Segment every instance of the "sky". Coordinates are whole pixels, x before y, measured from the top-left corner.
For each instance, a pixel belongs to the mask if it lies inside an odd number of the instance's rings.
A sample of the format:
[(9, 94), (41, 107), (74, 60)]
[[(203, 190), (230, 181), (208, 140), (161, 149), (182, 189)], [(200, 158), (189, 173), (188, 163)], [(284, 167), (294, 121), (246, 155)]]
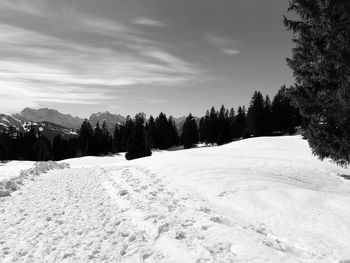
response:
[(88, 117), (91, 113), (107, 111), (124, 115), (142, 112), (155, 115), (162, 111), (172, 116), (183, 116), (191, 112), (198, 116), (204, 115), (206, 110), (212, 106), (219, 107), (223, 105), (236, 108), (240, 105), (248, 105), (254, 91), (258, 90), (273, 97), (280, 86), (293, 84), (293, 74), (284, 61), (291, 53), (291, 33), (284, 28), (282, 18), (287, 9), (288, 0), (0, 0), (0, 113), (16, 113), (27, 107), (36, 108), (51, 108), (80, 117)]

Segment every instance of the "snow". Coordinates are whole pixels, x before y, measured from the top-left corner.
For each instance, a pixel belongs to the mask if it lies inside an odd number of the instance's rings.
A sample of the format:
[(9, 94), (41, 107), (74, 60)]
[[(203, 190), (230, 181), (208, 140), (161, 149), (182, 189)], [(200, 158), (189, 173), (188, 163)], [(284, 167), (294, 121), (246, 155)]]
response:
[(2, 117), (2, 120), (6, 122), (10, 123), (8, 119), (6, 117)]
[(312, 155), (307, 143), (298, 136), (284, 136), (247, 139), (218, 147), (206, 147), (180, 151), (156, 151), (151, 157), (130, 161), (125, 160), (123, 154), (107, 157), (86, 157), (59, 162), (70, 164), (70, 169), (52, 170), (25, 182), (23, 186), (9, 197), (0, 198), (0, 262), (338, 262), (350, 262), (350, 182), (339, 175), (349, 175), (349, 170), (337, 166), (327, 161), (321, 162)]
[(9, 161), (11, 162), (0, 163), (0, 182), (7, 180), (11, 178), (16, 177), (19, 175), (22, 170), (26, 170), (33, 167), (35, 162), (27, 161)]
[[(47, 162), (40, 162), (36, 163), (32, 162), (22, 162), (14, 161), (3, 165), (0, 175), (0, 197), (10, 196), (11, 192), (15, 191), (19, 189), (21, 185), (23, 185), (26, 179), (34, 180), (35, 177), (50, 170), (55, 169), (61, 169), (68, 168), (70, 164), (64, 163), (59, 164), (55, 162), (51, 161)], [(27, 168), (28, 169), (23, 170), (23, 168)], [(31, 168), (28, 167), (34, 166)]]

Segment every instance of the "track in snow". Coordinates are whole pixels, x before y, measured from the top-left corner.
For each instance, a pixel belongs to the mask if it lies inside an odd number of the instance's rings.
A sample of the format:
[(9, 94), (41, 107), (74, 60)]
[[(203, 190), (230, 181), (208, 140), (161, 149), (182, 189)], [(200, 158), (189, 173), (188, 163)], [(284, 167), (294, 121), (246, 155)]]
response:
[[(23, 188), (10, 197), (0, 200), (0, 262), (199, 262), (324, 262), (337, 256), (326, 250), (316, 254), (299, 244), (290, 244), (282, 237), (277, 237), (264, 225), (243, 223), (220, 214), (205, 198), (165, 184), (162, 176), (140, 166), (124, 166), (120, 167), (69, 169), (52, 171), (38, 177), (33, 181), (27, 181)], [(247, 254), (247, 247), (254, 249), (254, 256)]]

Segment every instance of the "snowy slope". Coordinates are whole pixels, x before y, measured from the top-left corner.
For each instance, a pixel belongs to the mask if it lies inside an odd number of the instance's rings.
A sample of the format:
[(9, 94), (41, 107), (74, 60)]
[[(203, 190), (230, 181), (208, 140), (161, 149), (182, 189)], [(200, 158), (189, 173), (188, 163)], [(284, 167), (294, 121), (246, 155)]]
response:
[(174, 152), (155, 152), (152, 157), (126, 162), (122, 156), (110, 157), (89, 157), (67, 160), (72, 169), (54, 170), (25, 183), (23, 187), (11, 196), (0, 199), (0, 262), (339, 262), (348, 262), (350, 258), (350, 183), (338, 174), (350, 174), (349, 170), (340, 168), (328, 162), (321, 162), (312, 156), (306, 142), (300, 136), (257, 138), (236, 142), (220, 147), (201, 148)]

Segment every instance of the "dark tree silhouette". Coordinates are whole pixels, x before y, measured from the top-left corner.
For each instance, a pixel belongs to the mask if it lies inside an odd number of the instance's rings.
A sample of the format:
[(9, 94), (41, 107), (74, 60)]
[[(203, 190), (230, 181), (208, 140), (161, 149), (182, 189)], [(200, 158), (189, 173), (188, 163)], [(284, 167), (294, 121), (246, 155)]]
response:
[(301, 125), (301, 121), (302, 119), (298, 108), (294, 106), (290, 95), (287, 90), (285, 86), (282, 86), (278, 91), (273, 100), (271, 109), (272, 109), (273, 122), (272, 127), (273, 131), (278, 134), (290, 133), (291, 134), (295, 132), (295, 128)]
[(161, 149), (166, 149), (170, 148), (172, 143), (170, 142), (172, 141), (170, 132), (169, 131), (169, 124), (168, 120), (166, 116), (167, 115), (162, 112), (161, 112), (155, 121), (157, 130), (158, 132), (158, 148)]
[(268, 95), (265, 98), (264, 102), (263, 119), (263, 135), (271, 135), (273, 129), (272, 124), (273, 126), (273, 119), (271, 107), (271, 101)]
[(128, 143), (127, 152), (125, 156), (127, 160), (129, 160), (144, 157), (149, 156), (152, 154), (151, 152), (147, 134), (146, 135), (145, 122), (145, 114), (141, 113), (140, 113), (135, 116), (134, 121), (133, 130), (132, 128), (130, 139), (129, 137)]
[(177, 127), (174, 119), (171, 115), (168, 119), (169, 133), (170, 133), (171, 141), (171, 145), (169, 146), (177, 146), (179, 143), (179, 137)]
[(246, 137), (247, 129), (247, 121), (246, 110), (244, 106), (239, 106), (237, 110), (237, 114), (235, 120), (235, 133), (234, 137), (237, 138), (239, 138)]
[(208, 131), (208, 142), (214, 144), (212, 143), (216, 143), (218, 138), (218, 116), (217, 112), (214, 107), (212, 107), (209, 114)]
[(86, 118), (83, 122), (79, 132), (79, 140), (81, 152), (81, 155), (84, 156), (88, 155), (92, 153), (92, 148), (93, 134), (93, 130), (88, 120)]
[(255, 91), (255, 92), (252, 97), (248, 111), (247, 118), (247, 128), (250, 135), (256, 136), (260, 136), (264, 135), (264, 110), (265, 108), (264, 99), (261, 93), (262, 92)]
[(330, 158), (338, 164), (350, 164), (350, 32), (350, 1), (331, 0), (327, 1), (319, 0), (310, 1), (300, 0), (291, 0), (288, 8), (299, 16), (294, 20), (285, 18), (284, 22), (288, 29), (292, 30), (294, 34), (293, 40), (295, 46), (292, 51), (292, 58), (286, 60), (294, 72), (296, 82), (291, 92), (297, 102), (302, 114), (306, 121), (305, 135), (314, 153), (321, 159)]
[(193, 114), (189, 114), (184, 123), (182, 137), (182, 141), (185, 149), (191, 148), (195, 146), (199, 141), (198, 127), (196, 122), (192, 115)]
[(155, 121), (152, 115), (151, 115), (146, 125), (146, 129), (149, 137), (150, 147), (153, 148), (157, 148), (159, 147), (158, 136), (158, 132)]
[(217, 140), (218, 145), (221, 145), (226, 143), (230, 141), (230, 129), (229, 112), (225, 108), (223, 104), (222, 107), (221, 107), (218, 115), (217, 128), (218, 135)]

